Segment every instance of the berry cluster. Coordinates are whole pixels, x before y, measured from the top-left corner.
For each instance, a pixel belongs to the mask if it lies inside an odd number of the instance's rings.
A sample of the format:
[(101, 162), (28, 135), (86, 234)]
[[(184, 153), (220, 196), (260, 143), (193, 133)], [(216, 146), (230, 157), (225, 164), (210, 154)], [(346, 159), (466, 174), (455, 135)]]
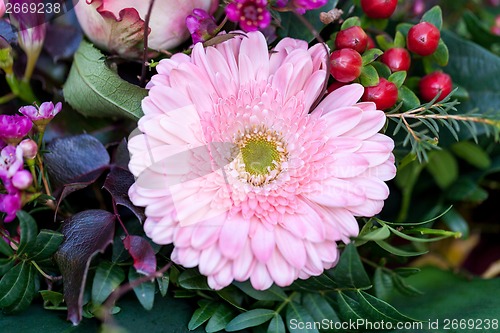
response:
[[(383, 33), (375, 37), (376, 43), (367, 33), (363, 27), (370, 27), (370, 22), (386, 20), (395, 12), (397, 5), (397, 0), (360, 0), (361, 8), (366, 17), (353, 17), (346, 20), (341, 26), (341, 30), (332, 36), (332, 42), (334, 49), (330, 56), (330, 72), (335, 81), (331, 85), (329, 90), (354, 81), (359, 82), (366, 88), (362, 100), (374, 102), (378, 109), (385, 110), (391, 108), (400, 103), (406, 108), (418, 106), (420, 102), (440, 101), (451, 93), (453, 84), (450, 76), (440, 71), (436, 65), (442, 66), (446, 65), (448, 56), (446, 47), (441, 40), (440, 30), (441, 20), (441, 13), (439, 8), (435, 7), (423, 16), (422, 21), (414, 25), (403, 23), (397, 27), (394, 40)], [(421, 61), (424, 66), (417, 66), (416, 71), (423, 67), (425, 72), (423, 77), (407, 77), (412, 69), (412, 61)], [(412, 92), (418, 91), (420, 99)]]

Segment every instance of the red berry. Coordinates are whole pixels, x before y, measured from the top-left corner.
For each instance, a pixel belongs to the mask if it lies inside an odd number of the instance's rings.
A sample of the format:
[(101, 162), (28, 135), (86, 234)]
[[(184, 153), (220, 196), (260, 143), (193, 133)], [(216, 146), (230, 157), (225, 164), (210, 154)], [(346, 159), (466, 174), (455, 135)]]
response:
[(352, 49), (346, 48), (345, 49), (335, 50), (330, 56), (330, 73), (337, 81), (342, 82), (350, 82), (356, 79), (360, 75), (362, 66), (362, 58), (360, 54), (356, 51)]
[(440, 36), (440, 32), (438, 28), (432, 24), (428, 22), (422, 22), (415, 25), (409, 29), (407, 37), (407, 46), (409, 50), (417, 54), (422, 56), (426, 56), (431, 54), (435, 52), (439, 44)]
[(370, 101), (376, 104), (377, 109), (382, 110), (388, 109), (393, 106), (396, 102), (398, 98), (398, 90), (395, 84), (389, 81), (384, 78), (380, 78), (378, 85), (369, 87), (365, 87), (364, 93), (361, 99), (363, 101)]
[(352, 26), (352, 27), (342, 30), (338, 32), (335, 41), (335, 45), (336, 49), (350, 48), (360, 53), (364, 52), (366, 50), (368, 41), (368, 36), (362, 28), (358, 26)]
[(411, 58), (409, 52), (404, 48), (391, 48), (384, 52), (384, 54), (379, 59), (390, 68), (392, 72), (403, 71), (407, 71), (410, 67), (411, 62)]
[(452, 80), (450, 76), (442, 72), (434, 72), (425, 76), (421, 79), (419, 84), (420, 94), (422, 98), (425, 102), (429, 102), (433, 99), (440, 93), (439, 98), (435, 101), (440, 101), (446, 97), (452, 90)]
[(398, 0), (361, 0), (361, 7), (363, 11), (368, 17), (376, 19), (385, 19), (390, 17), (394, 12), (396, 8)]
[(376, 45), (372, 37), (368, 36), (367, 49), (371, 49), (376, 47)]
[(339, 81), (334, 81), (329, 85), (327, 89), (327, 93), (330, 93), (337, 89), (338, 89), (343, 86), (347, 84), (348, 83), (337, 82)]

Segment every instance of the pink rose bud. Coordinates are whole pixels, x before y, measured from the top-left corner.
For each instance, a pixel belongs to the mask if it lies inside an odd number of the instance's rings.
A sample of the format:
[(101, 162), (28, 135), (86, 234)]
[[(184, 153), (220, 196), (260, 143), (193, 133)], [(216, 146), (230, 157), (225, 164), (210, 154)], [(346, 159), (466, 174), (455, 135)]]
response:
[(20, 190), (24, 190), (28, 188), (32, 185), (33, 181), (33, 178), (30, 172), (26, 170), (19, 170), (12, 178), (12, 185)]
[(36, 156), (38, 151), (38, 147), (36, 143), (36, 142), (31, 139), (25, 139), (18, 144), (21, 148), (23, 152), (23, 157), (30, 160), (34, 159)]
[[(141, 56), (144, 37), (144, 25), (150, 2), (145, 0), (82, 0), (74, 7), (79, 22), (84, 32), (93, 43), (105, 50), (130, 58), (137, 58)], [(165, 50), (173, 48), (179, 45), (190, 36), (185, 22), (187, 16), (197, 7), (212, 13), (217, 9), (218, 0), (155, 0), (149, 23), (148, 47), (154, 50)]]

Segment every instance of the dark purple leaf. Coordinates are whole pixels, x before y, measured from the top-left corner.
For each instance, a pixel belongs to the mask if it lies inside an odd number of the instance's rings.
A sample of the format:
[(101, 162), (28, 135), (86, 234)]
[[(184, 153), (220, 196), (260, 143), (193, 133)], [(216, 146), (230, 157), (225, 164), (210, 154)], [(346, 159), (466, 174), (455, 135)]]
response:
[(94, 183), (107, 168), (103, 167), (83, 176), (73, 183), (67, 184), (63, 186), (62, 191), (60, 190), (54, 192), (53, 196), (58, 196), (60, 191), (59, 199), (57, 206), (58, 208), (61, 202), (61, 201), (65, 199), (68, 195), (78, 190), (85, 188), (90, 185)]
[(54, 188), (60, 191), (63, 185), (79, 182), (85, 182), (85, 176), (92, 173), (96, 170), (106, 168), (110, 161), (109, 155), (102, 143), (93, 137), (87, 134), (55, 139), (46, 147), (48, 151), (44, 156), (45, 164)]
[(126, 139), (123, 139), (118, 146), (113, 157), (113, 164), (124, 169), (128, 169), (128, 165), (130, 160), (130, 154), (127, 147), (127, 143)]
[(116, 204), (124, 206), (131, 210), (137, 217), (141, 221), (145, 220), (144, 209), (134, 206), (130, 200), (128, 195), (128, 191), (130, 187), (135, 181), (133, 175), (129, 171), (119, 167), (113, 167), (110, 172), (107, 176), (103, 187), (109, 192), (115, 201)]
[(78, 48), (83, 36), (82, 37), (82, 32), (73, 26), (48, 25), (46, 38), (44, 44), (44, 48), (47, 52), (52, 58), (54, 62), (56, 62), (61, 59), (67, 59), (71, 58)]
[(156, 270), (156, 259), (154, 251), (152, 247), (148, 241), (144, 238), (139, 236), (129, 235), (123, 241), (125, 249), (127, 249), (132, 257), (134, 261), (134, 267), (138, 272), (146, 275), (154, 273)]
[(59, 267), (63, 278), (64, 288), (64, 298), (66, 302), (68, 310), (67, 318), (75, 325), (81, 321), (82, 315), (82, 304), (84, 287), (88, 270), (92, 257), (98, 252), (102, 252), (113, 241), (115, 226), (115, 216), (107, 211), (101, 210), (89, 210), (75, 214), (63, 223), (62, 233), (66, 238), (55, 254), (54, 258)]

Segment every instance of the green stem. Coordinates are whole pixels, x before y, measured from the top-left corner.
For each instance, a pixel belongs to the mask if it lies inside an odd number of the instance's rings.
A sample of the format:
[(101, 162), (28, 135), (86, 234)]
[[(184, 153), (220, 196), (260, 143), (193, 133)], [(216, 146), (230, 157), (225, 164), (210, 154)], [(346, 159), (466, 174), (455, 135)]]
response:
[(13, 92), (9, 93), (1, 97), (0, 98), (0, 104), (4, 104), (15, 98), (16, 96)]
[(278, 313), (280, 313), (283, 308), (294, 298), (297, 293), (298, 292), (292, 292), (289, 297), (283, 301), (280, 305), (276, 310), (275, 312)]

